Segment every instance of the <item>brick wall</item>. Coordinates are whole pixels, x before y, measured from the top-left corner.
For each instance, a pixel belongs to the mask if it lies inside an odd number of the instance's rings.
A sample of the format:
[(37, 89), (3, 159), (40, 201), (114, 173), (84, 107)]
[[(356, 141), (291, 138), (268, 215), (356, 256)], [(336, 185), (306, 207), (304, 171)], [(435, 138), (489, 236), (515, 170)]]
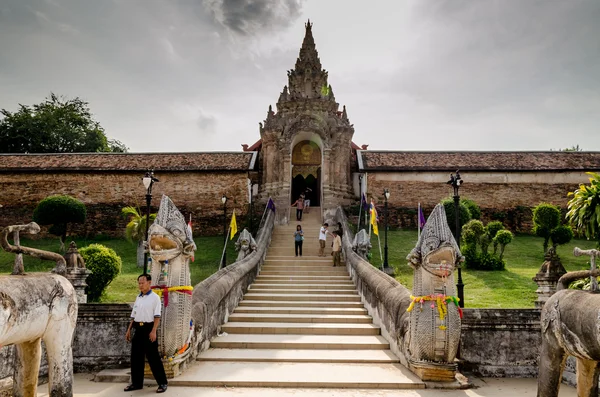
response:
[[(142, 184), (142, 175), (137, 173), (15, 173), (11, 174), (0, 174), (0, 202), (3, 206), (0, 210), (0, 226), (32, 222), (33, 211), (39, 201), (52, 194), (66, 194), (77, 198), (86, 204), (88, 215), (86, 223), (73, 229), (75, 233), (93, 236), (100, 233), (108, 235), (121, 236), (126, 223), (119, 213), (124, 206), (139, 206), (144, 212), (145, 204), (145, 189)], [(247, 172), (172, 172), (155, 174), (160, 181), (153, 186), (153, 198), (151, 211), (156, 213), (162, 194), (168, 194), (186, 218), (192, 213), (195, 234), (201, 235), (222, 233), (223, 209), (221, 198), (224, 193), (229, 199), (227, 205), (229, 217), (235, 204), (237, 216), (243, 221), (248, 208), (247, 179)]]

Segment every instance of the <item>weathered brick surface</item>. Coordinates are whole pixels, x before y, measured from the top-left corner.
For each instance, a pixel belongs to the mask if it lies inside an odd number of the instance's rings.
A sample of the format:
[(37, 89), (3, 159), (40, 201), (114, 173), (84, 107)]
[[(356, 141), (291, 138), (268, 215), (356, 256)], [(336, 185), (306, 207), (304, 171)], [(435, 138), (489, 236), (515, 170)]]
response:
[[(85, 224), (74, 229), (74, 233), (92, 236), (98, 234), (121, 235), (127, 222), (120, 215), (121, 208), (128, 206), (136, 206), (145, 211), (145, 189), (142, 184), (140, 173), (24, 173), (0, 174), (0, 202), (3, 206), (0, 210), (0, 226), (31, 222), (33, 211), (38, 202), (49, 195), (64, 194), (73, 196), (85, 203), (88, 211), (88, 218)], [(160, 181), (153, 186), (152, 212), (156, 212), (162, 194), (168, 194), (186, 218), (192, 213), (195, 234), (217, 234), (222, 232), (223, 210), (221, 198), (224, 193), (229, 199), (227, 205), (229, 217), (234, 206), (236, 207), (236, 214), (243, 220), (248, 208), (247, 179), (247, 172), (174, 172), (155, 174)]]
[[(578, 188), (578, 183), (568, 184), (519, 183), (467, 183), (460, 190), (461, 197), (473, 200), (479, 205), (482, 211), (482, 220), (486, 222), (493, 219), (502, 220), (506, 226), (514, 230), (527, 232), (531, 230), (531, 208), (542, 202), (549, 202), (565, 209), (568, 199), (567, 193)], [(389, 223), (391, 227), (416, 227), (416, 211), (419, 201), (423, 208), (426, 216), (430, 213), (434, 206), (442, 200), (452, 195), (452, 189), (444, 183), (434, 183), (411, 181), (389, 181), (378, 179), (372, 174), (368, 174), (368, 185), (369, 197), (373, 197), (381, 217), (383, 214), (384, 201), (383, 196), (384, 187), (390, 190), (390, 198), (388, 203), (389, 211)]]

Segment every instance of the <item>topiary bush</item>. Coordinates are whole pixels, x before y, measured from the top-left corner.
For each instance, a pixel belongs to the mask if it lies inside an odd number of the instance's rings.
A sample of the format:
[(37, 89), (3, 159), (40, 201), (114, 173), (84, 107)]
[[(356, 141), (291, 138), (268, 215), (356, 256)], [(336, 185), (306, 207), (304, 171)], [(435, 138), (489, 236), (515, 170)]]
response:
[(116, 277), (121, 272), (122, 264), (122, 260), (113, 249), (100, 244), (92, 244), (78, 250), (85, 262), (87, 269), (92, 272), (86, 279), (87, 284), (86, 293), (90, 302), (98, 302), (108, 286)]
[(558, 207), (548, 203), (539, 203), (533, 210), (533, 224), (534, 222), (533, 232), (538, 236), (544, 238), (543, 248), (545, 254), (548, 248), (548, 243), (550, 239), (553, 228), (554, 229), (560, 225), (560, 221), (561, 215), (560, 210)]
[(51, 225), (48, 231), (52, 234), (60, 237), (61, 245), (61, 251), (64, 251), (64, 245), (68, 230), (69, 223), (84, 223), (86, 219), (87, 213), (85, 205), (80, 201), (72, 197), (64, 195), (54, 195), (44, 198), (36, 207), (33, 214), (33, 220), (40, 225)]
[(473, 200), (464, 198), (466, 199), (461, 199), (460, 202), (464, 204), (469, 210), (471, 217), (471, 219), (477, 219), (477, 220), (481, 219), (481, 210), (480, 208)]
[[(441, 201), (444, 208), (446, 214), (448, 225), (454, 236), (456, 227), (455, 214), (455, 206), (453, 198), (447, 198)], [(460, 227), (461, 231), (465, 224), (471, 220), (471, 215), (469, 210), (467, 206), (462, 201), (459, 204), (459, 211)]]
[[(485, 228), (481, 221), (477, 220), (471, 220), (463, 227), (461, 251), (465, 258), (465, 267), (469, 269), (482, 270), (505, 270), (505, 263), (502, 258), (506, 245), (512, 241), (512, 234), (509, 230), (504, 230), (502, 223), (496, 221), (490, 222)], [(488, 253), (488, 247), (492, 241), (494, 245), (494, 253)], [(499, 247), (501, 252), (497, 253)]]

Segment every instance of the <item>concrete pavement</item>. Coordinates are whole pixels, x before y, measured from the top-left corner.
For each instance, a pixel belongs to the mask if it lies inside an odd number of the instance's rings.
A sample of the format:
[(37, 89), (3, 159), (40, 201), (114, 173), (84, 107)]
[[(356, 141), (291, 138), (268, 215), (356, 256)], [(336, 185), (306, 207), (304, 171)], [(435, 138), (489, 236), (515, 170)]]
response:
[[(343, 389), (316, 389), (260, 388), (206, 387), (170, 387), (163, 396), (178, 397), (314, 397), (419, 397), (529, 397), (536, 397), (536, 379), (496, 379), (486, 378), (482, 379), (472, 378), (473, 382), (478, 388), (466, 390), (436, 390), (432, 389), (420, 390)], [(108, 397), (129, 396), (138, 397), (155, 395), (156, 386), (147, 386), (142, 390), (124, 393), (123, 390), (127, 383), (99, 383), (91, 381), (93, 374), (75, 374), (74, 397)], [(576, 390), (572, 387), (562, 384), (559, 397), (576, 397)], [(48, 397), (47, 385), (41, 385), (38, 389), (38, 397)]]

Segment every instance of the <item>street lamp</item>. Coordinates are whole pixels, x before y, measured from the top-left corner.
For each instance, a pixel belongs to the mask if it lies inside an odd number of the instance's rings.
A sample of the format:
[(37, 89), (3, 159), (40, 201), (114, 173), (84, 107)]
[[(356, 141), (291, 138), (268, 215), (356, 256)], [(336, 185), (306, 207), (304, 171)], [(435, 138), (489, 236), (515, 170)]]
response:
[[(223, 195), (221, 200), (223, 205), (223, 209), (224, 217), (223, 226), (224, 242), (226, 245), (227, 241), (227, 221), (226, 210), (227, 196)], [(223, 254), (222, 262), (221, 267), (225, 267), (226, 265), (226, 249)]]
[(360, 202), (359, 211), (358, 222), (358, 226), (357, 230), (360, 231), (361, 229), (361, 214), (363, 205), (362, 198), (362, 186), (363, 174), (359, 174), (358, 176), (359, 182), (359, 204)]
[[(459, 193), (459, 189), (463, 182), (461, 178), (458, 169), (455, 175), (451, 174), (450, 179), (447, 183), (453, 187), (455, 210), (455, 239), (459, 248), (460, 246), (461, 233), (460, 226), (460, 206), (459, 202), (460, 198)], [(464, 309), (464, 284), (462, 278), (461, 269), (461, 265), (457, 263), (458, 275), (458, 279), (456, 284), (459, 301), (459, 306)]]
[[(159, 180), (154, 177), (153, 171), (147, 171), (142, 179), (143, 184), (146, 189), (146, 219), (145, 236), (145, 240), (148, 244), (148, 237), (150, 218), (150, 208), (152, 197), (152, 187), (155, 182), (159, 182)], [(143, 274), (147, 274), (148, 268), (148, 256), (149, 246), (144, 254), (144, 269)]]
[(384, 232), (385, 230), (384, 239), (384, 256), (383, 271), (387, 274), (389, 269), (388, 260), (388, 200), (390, 196), (390, 191), (386, 187), (384, 190), (385, 203), (384, 208)]

